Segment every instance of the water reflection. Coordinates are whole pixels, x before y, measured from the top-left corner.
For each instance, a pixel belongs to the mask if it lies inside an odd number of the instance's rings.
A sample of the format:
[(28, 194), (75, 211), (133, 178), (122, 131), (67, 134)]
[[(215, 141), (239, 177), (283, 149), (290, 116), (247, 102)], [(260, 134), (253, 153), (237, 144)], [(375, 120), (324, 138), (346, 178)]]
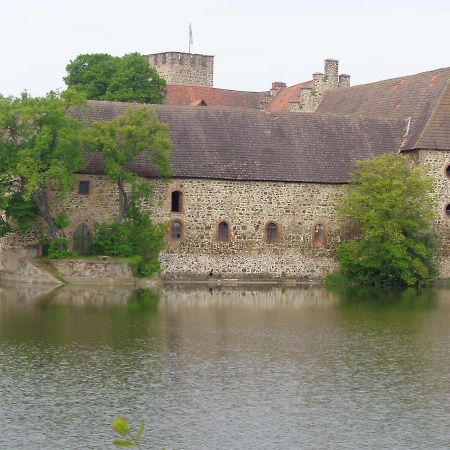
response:
[(135, 423), (142, 418), (146, 423), (146, 448), (449, 448), (448, 423), (450, 419), (450, 363), (449, 359), (450, 289), (396, 292), (353, 291), (349, 292), (326, 292), (320, 287), (211, 287), (174, 284), (164, 286), (159, 290), (132, 290), (128, 287), (67, 286), (60, 289), (0, 286), (0, 413), (3, 419), (0, 448), (30, 449), (107, 448), (111, 441), (110, 420), (116, 414), (126, 415)]

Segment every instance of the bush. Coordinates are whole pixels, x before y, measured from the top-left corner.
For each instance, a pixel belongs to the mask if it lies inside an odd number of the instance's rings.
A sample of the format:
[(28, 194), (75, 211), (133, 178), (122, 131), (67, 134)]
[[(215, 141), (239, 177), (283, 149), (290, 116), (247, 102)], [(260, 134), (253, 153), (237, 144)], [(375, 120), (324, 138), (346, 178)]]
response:
[(95, 225), (96, 233), (93, 242), (92, 250), (94, 254), (112, 256), (127, 257), (129, 265), (136, 276), (145, 277), (149, 277), (160, 271), (159, 254), (164, 247), (165, 243), (166, 227), (162, 225), (157, 225), (153, 224), (149, 217), (140, 211), (135, 207), (133, 207), (129, 216), (122, 225), (116, 222), (112, 222)]
[(50, 259), (59, 259), (69, 257), (74, 255), (70, 250), (70, 242), (69, 238), (65, 237), (61, 237), (50, 241), (45, 242), (43, 245), (43, 250), (44, 256), (46, 256)]
[(394, 285), (413, 286), (427, 283), (436, 275), (436, 246), (433, 233), (434, 205), (431, 195), (433, 182), (418, 168), (412, 168), (406, 158), (397, 154), (386, 154), (375, 158), (359, 162), (357, 170), (352, 173), (350, 182), (338, 208), (339, 215), (348, 221), (351, 232), (351, 238), (339, 246), (338, 253), (342, 269), (342, 275), (357, 283), (371, 285)]

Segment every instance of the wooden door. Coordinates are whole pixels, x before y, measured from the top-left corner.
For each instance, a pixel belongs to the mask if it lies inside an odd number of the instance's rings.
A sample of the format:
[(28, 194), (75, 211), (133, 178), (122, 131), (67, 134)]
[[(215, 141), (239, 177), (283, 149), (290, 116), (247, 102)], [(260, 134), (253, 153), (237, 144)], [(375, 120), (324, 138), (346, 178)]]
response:
[(92, 242), (92, 234), (90, 230), (85, 223), (81, 223), (77, 228), (74, 233), (74, 249), (78, 255), (89, 255)]

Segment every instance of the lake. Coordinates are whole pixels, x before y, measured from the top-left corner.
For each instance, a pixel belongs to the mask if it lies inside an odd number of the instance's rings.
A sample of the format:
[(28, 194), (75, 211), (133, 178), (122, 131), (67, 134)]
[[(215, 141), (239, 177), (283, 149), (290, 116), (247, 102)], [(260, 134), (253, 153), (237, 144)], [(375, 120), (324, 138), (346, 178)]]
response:
[(144, 290), (133, 291), (128, 287), (67, 286), (56, 290), (43, 286), (0, 286), (0, 449), (114, 449), (111, 422), (116, 415), (127, 416), (135, 430), (140, 419), (145, 421), (144, 446), (149, 449), (402, 449), (449, 449), (450, 441), (450, 288), (397, 292), (364, 291), (331, 293), (318, 286), (290, 287), (214, 287), (182, 284), (165, 286), (158, 291)]

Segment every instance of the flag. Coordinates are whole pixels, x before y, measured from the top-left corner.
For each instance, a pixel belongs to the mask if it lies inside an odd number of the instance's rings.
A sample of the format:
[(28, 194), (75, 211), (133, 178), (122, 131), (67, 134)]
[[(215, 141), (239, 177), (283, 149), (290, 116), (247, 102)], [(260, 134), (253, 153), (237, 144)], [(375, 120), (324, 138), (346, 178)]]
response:
[(193, 46), (193, 36), (192, 32), (191, 23), (189, 23), (189, 48), (192, 44)]

